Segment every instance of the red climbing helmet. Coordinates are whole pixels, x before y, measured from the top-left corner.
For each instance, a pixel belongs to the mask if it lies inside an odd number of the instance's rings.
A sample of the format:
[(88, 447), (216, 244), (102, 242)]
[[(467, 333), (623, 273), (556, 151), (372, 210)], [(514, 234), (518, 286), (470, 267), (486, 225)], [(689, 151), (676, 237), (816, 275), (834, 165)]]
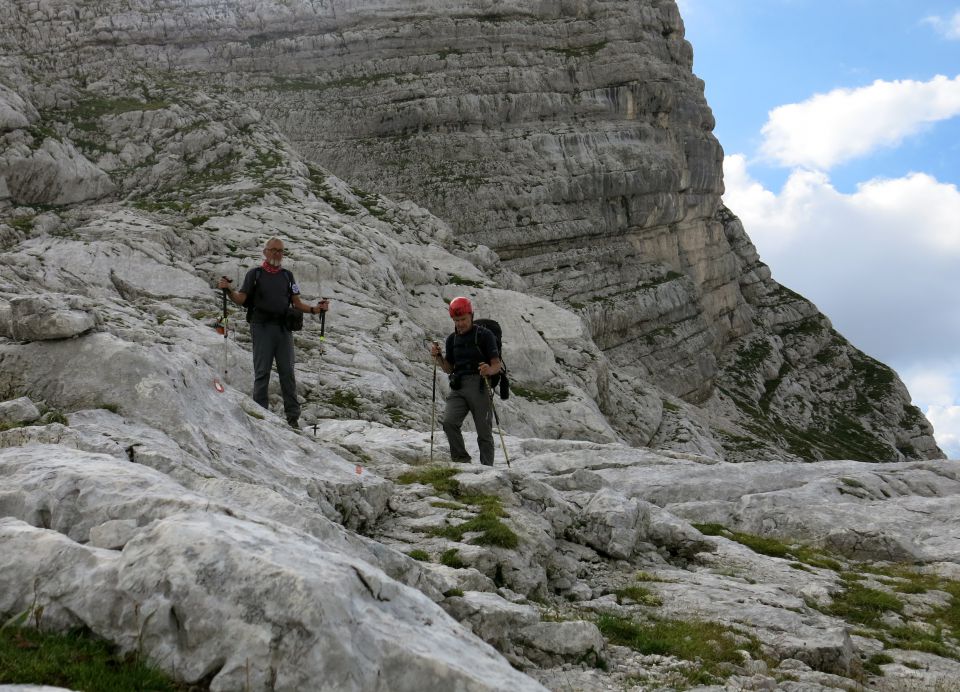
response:
[(469, 314), (473, 315), (473, 308), (469, 299), (465, 297), (456, 297), (449, 303), (449, 312), (451, 319)]

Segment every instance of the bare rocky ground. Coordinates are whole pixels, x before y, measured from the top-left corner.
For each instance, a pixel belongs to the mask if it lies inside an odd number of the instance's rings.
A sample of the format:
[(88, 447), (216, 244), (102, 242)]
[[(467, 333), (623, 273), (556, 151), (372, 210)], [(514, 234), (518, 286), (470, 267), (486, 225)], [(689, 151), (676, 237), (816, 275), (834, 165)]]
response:
[[(891, 371), (859, 358), (803, 300), (772, 283), (735, 218), (724, 217), (724, 230), (759, 324), (789, 326), (783, 333), (757, 331), (731, 353), (715, 397), (698, 405), (678, 396), (665, 376), (653, 381), (623, 366), (623, 352), (598, 345), (596, 325), (571, 305), (546, 299), (498, 256), (419, 205), (367, 191), (306, 160), (272, 121), (242, 102), (148, 79), (42, 80), (35, 61), (7, 51), (0, 95), (0, 588), (0, 619), (29, 614), (45, 628), (85, 627), (128, 651), (139, 651), (180, 680), (209, 682), (211, 689), (715, 690), (955, 690), (960, 676), (960, 479), (956, 462), (939, 460), (926, 424)], [(450, 330), (444, 302), (462, 293), (504, 325), (515, 394), (497, 404), (505, 433), (495, 469), (449, 465), (441, 433), (431, 438), (433, 373), (425, 344)], [(314, 319), (296, 336), (303, 431), (285, 426), (275, 391), (270, 412), (249, 401), (249, 335), (241, 313), (231, 312), (227, 340), (212, 328), (221, 310), (214, 279), (252, 267), (271, 234), (286, 239), (286, 260), (307, 299), (328, 296), (333, 304), (323, 340)], [(889, 463), (797, 460), (824, 440), (798, 437), (794, 426), (789, 450), (747, 426), (736, 400), (791, 413), (793, 422), (816, 426), (816, 399), (864, 411), (862, 419), (836, 421), (854, 436), (850, 449), (887, 450)], [(57, 3), (17, 4), (22, 30), (60, 18)], [(682, 292), (658, 288), (655, 297), (682, 310)], [(88, 58), (108, 44), (92, 41)]]

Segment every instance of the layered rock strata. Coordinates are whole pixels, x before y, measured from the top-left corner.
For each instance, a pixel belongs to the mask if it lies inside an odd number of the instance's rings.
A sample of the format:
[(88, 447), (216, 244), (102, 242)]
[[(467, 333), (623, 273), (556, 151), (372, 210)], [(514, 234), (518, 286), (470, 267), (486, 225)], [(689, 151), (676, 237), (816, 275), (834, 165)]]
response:
[[(852, 348), (807, 301), (774, 283), (734, 215), (708, 199), (706, 182), (683, 182), (700, 155), (680, 162), (670, 111), (648, 150), (632, 139), (618, 155), (664, 165), (655, 221), (611, 225), (606, 236), (574, 230), (551, 251), (550, 224), (538, 222), (527, 244), (490, 236), (500, 253), (473, 242), (465, 222), (501, 207), (485, 181), (451, 182), (448, 222), (408, 199), (400, 202), (372, 191), (390, 181), (362, 172), (346, 181), (301, 153), (320, 136), (288, 138), (256, 105), (282, 119), (312, 88), (303, 75), (313, 56), (331, 73), (388, 49), (416, 82), (410, 46), (456, 30), (512, 49), (461, 52), (491, 96), (463, 106), (497, 103), (497, 76), (525, 75), (521, 47), (539, 23), (571, 45), (595, 22), (613, 36), (632, 32), (666, 102), (696, 80), (656, 71), (687, 44), (650, 28), (680, 26), (672, 3), (502, 3), (480, 9), (440, 3), (185, 3), (72, 5), (45, 1), (0, 4), (0, 461), (0, 584), (0, 622), (25, 617), (53, 630), (80, 626), (152, 661), (183, 681), (223, 689), (312, 689), (331, 680), (337, 689), (493, 689), (685, 687), (705, 681), (735, 689), (941, 688), (958, 677), (958, 474), (954, 463), (789, 462), (829, 456), (890, 460), (938, 454), (928, 427), (893, 373)], [(447, 467), (448, 445), (430, 434), (433, 375), (425, 343), (450, 331), (444, 302), (463, 292), (504, 323), (515, 390), (498, 408), (505, 430), (495, 468)], [(254, 265), (271, 234), (287, 239), (286, 259), (307, 299), (332, 298), (324, 340), (314, 319), (295, 338), (304, 430), (285, 427), (276, 388), (267, 411), (250, 402), (250, 336), (239, 310), (228, 314), (228, 339), (213, 329), (222, 306), (213, 281)], [(514, 160), (500, 187), (506, 200), (516, 173), (582, 190), (585, 210), (600, 172), (619, 169), (613, 150), (574, 135), (604, 129), (582, 113), (568, 123), (582, 175)], [(379, 116), (373, 97), (390, 81), (343, 73), (323, 90), (330, 107), (353, 115), (340, 134)], [(631, 648), (623, 632), (666, 625), (695, 637), (701, 649), (654, 654)], [(498, 106), (482, 127), (445, 125), (455, 135), (471, 132), (481, 150), (462, 149), (464, 159), (491, 160), (506, 117)], [(618, 55), (605, 45), (551, 56), (586, 66)], [(528, 208), (554, 210), (557, 230), (575, 205), (548, 201)], [(733, 646), (733, 654), (715, 668), (703, 662), (703, 653)], [(431, 82), (436, 98), (456, 102), (454, 83)], [(558, 118), (547, 117), (538, 142), (555, 142)], [(442, 131), (423, 125), (420, 143), (440, 146)], [(667, 223), (669, 204), (684, 205), (683, 220)], [(859, 611), (864, 596), (885, 610)]]
[[(722, 155), (674, 1), (629, 2), (433, 3), (428, 7), (407, 0), (390, 2), (162, 4), (130, 8), (119, 3), (75, 8), (59, 2), (13, 3), (1, 9), (10, 75), (44, 75), (43, 87), (30, 78), (20, 80), (21, 96), (8, 89), (3, 116), (8, 128), (31, 126), (32, 138), (13, 128), (0, 161), (0, 175), (19, 203), (65, 203), (110, 195), (118, 173), (135, 175), (150, 154), (136, 145), (117, 152), (83, 151), (84, 133), (44, 138), (38, 110), (67, 106), (80, 125), (104, 114), (102, 100), (136, 96), (147, 108), (133, 128), (171, 129), (150, 84), (189, 84), (254, 106), (275, 121), (299, 150), (359, 188), (413, 199), (449, 222), (460, 238), (490, 246), (530, 292), (575, 310), (617, 373), (629, 380), (642, 379), (694, 406), (705, 405), (743, 423), (732, 431), (686, 409), (682, 417), (699, 419), (691, 432), (678, 432), (671, 423), (638, 433), (610, 397), (597, 400), (620, 433), (636, 443), (699, 448), (747, 458), (738, 439), (800, 457), (917, 458), (939, 454), (929, 428), (894, 375), (836, 337), (841, 358), (823, 354), (826, 343), (794, 349), (782, 339), (783, 316), (770, 318), (771, 297), (787, 295), (769, 276), (743, 232), (720, 203)], [(772, 350), (761, 392), (731, 393), (731, 368), (742, 368), (765, 347)], [(795, 331), (829, 323), (799, 298), (786, 308)], [(822, 427), (825, 415), (850, 423)], [(788, 362), (791, 372), (782, 374), (774, 361)], [(787, 381), (791, 395), (774, 393)], [(882, 386), (862, 386), (865, 376)], [(78, 91), (77, 74), (89, 88)]]

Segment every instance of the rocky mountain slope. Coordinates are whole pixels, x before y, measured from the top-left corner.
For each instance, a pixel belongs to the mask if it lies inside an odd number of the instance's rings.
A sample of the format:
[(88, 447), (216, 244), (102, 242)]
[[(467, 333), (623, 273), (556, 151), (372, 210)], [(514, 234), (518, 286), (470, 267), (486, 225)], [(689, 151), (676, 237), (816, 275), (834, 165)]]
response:
[[(447, 222), (456, 238), (494, 249), (518, 289), (569, 309), (610, 364), (610, 374), (596, 379), (594, 400), (618, 435), (634, 444), (702, 452), (733, 460), (766, 457), (796, 458), (919, 459), (941, 456), (927, 423), (894, 373), (852, 347), (810, 303), (774, 282), (734, 216), (720, 205), (722, 155), (674, 1), (610, 2), (559, 0), (538, 3), (440, 2), (237, 2), (74, 5), (46, 0), (41, 3), (7, 3), (2, 9), (8, 84), (43, 113), (30, 140), (20, 137), (0, 165), (17, 202), (62, 203), (110, 192), (119, 174), (131, 178), (113, 198), (155, 194), (174, 202), (171, 188), (156, 190), (157, 143), (122, 150), (116, 139), (88, 137), (70, 128), (91, 127), (99, 108), (114, 109), (117, 99), (136, 99), (153, 111), (197, 91), (221, 104), (242, 103), (271, 119), (302, 156), (360, 189), (414, 202)], [(42, 168), (50, 156), (66, 158), (88, 182), (85, 193), (44, 184)], [(67, 121), (55, 138), (45, 138), (47, 121)], [(180, 175), (179, 187), (189, 189), (200, 181)], [(186, 161), (195, 173), (212, 161)]]
[[(673, 2), (441, 3), (59, 3), (0, 4), (0, 403), (0, 617), (29, 613), (45, 628), (85, 627), (186, 680), (219, 689), (378, 689), (641, 689), (713, 683), (739, 689), (943, 688), (959, 677), (958, 468), (942, 460), (925, 421), (894, 373), (853, 348), (808, 301), (773, 282), (735, 216), (719, 206), (719, 154)], [(450, 330), (444, 302), (463, 292), (504, 325), (515, 395), (497, 404), (512, 465), (448, 469), (441, 435), (430, 445), (432, 377), (425, 343)], [(314, 320), (297, 337), (297, 376), (308, 428), (298, 434), (249, 400), (249, 334), (239, 312), (231, 313), (227, 340), (211, 328), (221, 307), (212, 282), (253, 265), (271, 234), (286, 238), (290, 267), (308, 299), (326, 294), (333, 304), (323, 341)], [(367, 129), (408, 102), (419, 124), (404, 137)], [(430, 161), (494, 162), (505, 166), (480, 176), (434, 171)], [(400, 173), (378, 163), (405, 140), (419, 153)], [(638, 646), (641, 636), (666, 631), (693, 648)], [(509, 227), (502, 205), (521, 202), (530, 220)], [(589, 90), (631, 75), (605, 102)], [(590, 75), (573, 112), (559, 102)], [(454, 45), (444, 59), (463, 62), (445, 69), (433, 54), (439, 43)], [(654, 90), (663, 101), (652, 120), (649, 98), (627, 98)], [(526, 144), (497, 145), (514, 126)], [(624, 218), (603, 210), (619, 194)], [(423, 181), (446, 178), (445, 196)]]

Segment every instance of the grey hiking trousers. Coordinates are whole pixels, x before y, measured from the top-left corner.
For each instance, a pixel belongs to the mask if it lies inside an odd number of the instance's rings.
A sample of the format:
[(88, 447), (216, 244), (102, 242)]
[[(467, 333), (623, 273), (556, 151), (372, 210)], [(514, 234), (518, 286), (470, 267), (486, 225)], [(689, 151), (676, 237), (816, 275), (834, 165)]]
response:
[(454, 462), (470, 462), (471, 458), (465, 447), (461, 426), (468, 412), (472, 414), (477, 433), (481, 465), (493, 466), (494, 460), (494, 448), (492, 406), (481, 375), (468, 375), (463, 377), (460, 389), (450, 391), (446, 398), (446, 403), (442, 426), (449, 442), (451, 457)]
[(262, 407), (268, 408), (269, 399), (268, 394), (271, 369), (275, 360), (282, 394), (285, 416), (288, 421), (300, 419), (300, 405), (297, 398), (294, 371), (294, 356), (293, 333), (280, 324), (251, 322), (250, 328), (253, 345), (253, 361), (254, 373), (253, 400)]

